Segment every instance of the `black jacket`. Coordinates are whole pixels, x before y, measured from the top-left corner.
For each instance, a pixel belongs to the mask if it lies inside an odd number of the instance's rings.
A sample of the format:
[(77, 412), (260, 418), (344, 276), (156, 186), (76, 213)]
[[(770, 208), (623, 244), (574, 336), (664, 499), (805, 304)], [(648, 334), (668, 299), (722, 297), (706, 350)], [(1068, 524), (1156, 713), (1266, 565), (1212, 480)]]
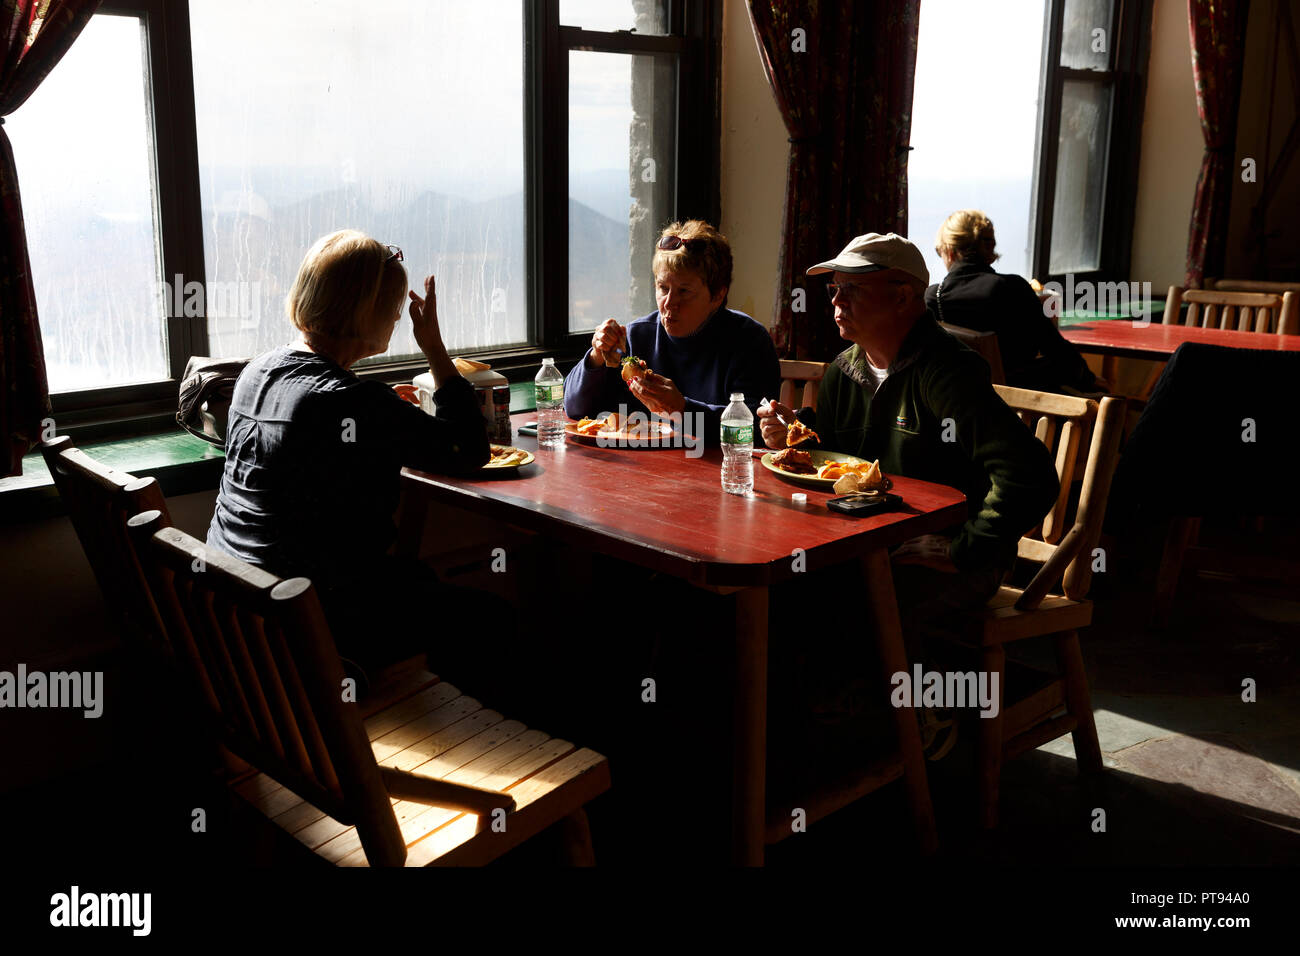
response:
[(991, 267), (971, 262), (959, 262), (954, 265), (942, 282), (927, 289), (926, 304), (946, 323), (979, 331), (996, 333), (1008, 385), (1046, 391), (1060, 391), (1066, 386), (1081, 391), (1096, 391), (1097, 383), (1081, 355), (1060, 333), (1047, 315), (1031, 286), (1021, 276), (995, 273)]
[(399, 499), (402, 466), (437, 472), (470, 472), (489, 460), (489, 443), (474, 389), (458, 375), (435, 393), (436, 417), (399, 398), (390, 386), (373, 380), (364, 381), (323, 356), (282, 346), (252, 360), (238, 378), (230, 407), (224, 470), (206, 542), (219, 550), (282, 576), (309, 576), (322, 591), (353, 585), (383, 556), (397, 534), (393, 518)]

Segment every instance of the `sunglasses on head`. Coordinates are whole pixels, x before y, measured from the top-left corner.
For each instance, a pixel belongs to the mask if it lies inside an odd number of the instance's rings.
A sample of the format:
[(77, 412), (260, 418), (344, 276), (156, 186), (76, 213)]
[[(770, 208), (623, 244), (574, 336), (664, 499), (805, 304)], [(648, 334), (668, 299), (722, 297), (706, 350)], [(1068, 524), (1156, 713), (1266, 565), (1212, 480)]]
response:
[(689, 246), (689, 245), (703, 242), (706, 240), (699, 238), (687, 239), (674, 235), (661, 237), (657, 243), (657, 248), (661, 250), (676, 250), (684, 245)]
[(394, 260), (399, 261), (404, 261), (404, 256), (402, 251), (397, 245), (386, 245), (386, 247), (391, 253), (385, 261), (385, 264)]

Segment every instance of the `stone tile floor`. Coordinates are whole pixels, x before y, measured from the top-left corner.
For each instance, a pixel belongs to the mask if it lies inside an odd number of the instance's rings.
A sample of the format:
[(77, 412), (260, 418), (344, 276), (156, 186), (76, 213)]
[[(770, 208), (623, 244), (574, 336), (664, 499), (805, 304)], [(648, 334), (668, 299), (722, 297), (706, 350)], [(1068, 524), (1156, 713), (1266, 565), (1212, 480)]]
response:
[[(1149, 601), (1142, 592), (1098, 594), (1094, 625), (1081, 635), (1106, 770), (1093, 782), (1077, 777), (1071, 738), (1060, 738), (1006, 765), (1003, 778), (1001, 824), (994, 832), (979, 832), (972, 818), (973, 734), (966, 732), (945, 760), (929, 764), (944, 857), (1012, 864), (1115, 865), (1124, 866), (1293, 864), (1300, 862), (1300, 599), (1243, 585), (1186, 577), (1168, 630), (1152, 633), (1143, 624)], [(901, 796), (892, 786), (833, 816), (801, 837), (793, 837), (769, 851), (772, 865), (800, 866), (830, 861), (851, 839), (893, 853), (908, 852)], [(1026, 663), (1050, 667), (1051, 646), (1015, 652)], [(1256, 702), (1242, 702), (1242, 680), (1255, 680)], [(1096, 808), (1105, 810), (1105, 833), (1092, 828)]]

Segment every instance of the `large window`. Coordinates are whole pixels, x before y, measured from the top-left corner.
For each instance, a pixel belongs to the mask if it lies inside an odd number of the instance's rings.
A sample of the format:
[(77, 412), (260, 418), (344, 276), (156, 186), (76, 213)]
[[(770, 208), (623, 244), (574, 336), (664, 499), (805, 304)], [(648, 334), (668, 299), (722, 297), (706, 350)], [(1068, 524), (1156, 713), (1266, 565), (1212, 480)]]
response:
[[(55, 410), (61, 428), (110, 420), (162, 419), (174, 414), (176, 383), (190, 355), (251, 356), (292, 338), (283, 303), (303, 255), (314, 240), (338, 228), (355, 228), (402, 247), (412, 288), (436, 275), (441, 328), (450, 350), (488, 357), (507, 374), (529, 376), (543, 354), (576, 359), (591, 328), (611, 314), (625, 320), (653, 309), (650, 258), (656, 232), (673, 217), (718, 217), (718, 77), (720, 0), (477, 0), (473, 3), (397, 0), (378, 5), (331, 0), (107, 0), (73, 47), (26, 105), (9, 119), (19, 172)], [(387, 354), (367, 361), (363, 374), (408, 378), (421, 363), (407, 322), (402, 322)]]
[(995, 269), (1048, 281), (1072, 272), (1077, 277), (1127, 279), (1151, 7), (1151, 0), (1001, 0), (996, 17), (984, 5), (958, 0), (927, 0), (921, 7), (909, 167), (909, 227), (937, 282), (946, 272), (933, 249), (934, 236), (946, 215), (960, 208), (980, 208), (994, 221), (1000, 258)]
[[(945, 218), (957, 209), (982, 209), (994, 223), (1000, 259), (995, 267), (998, 271), (1030, 276), (1030, 222), (1035, 138), (1040, 119), (1038, 95), (1044, 13), (1048, 0), (1007, 0), (993, 17), (986, 6), (962, 0), (927, 0), (921, 5), (908, 180), (910, 238), (923, 250), (934, 283), (947, 272), (934, 249), (934, 237)], [(997, 56), (972, 56), (972, 51), (997, 49)]]
[(1127, 280), (1152, 5), (1151, 0), (1051, 0), (1045, 21), (1041, 78), (1042, 119), (1036, 157), (1032, 238), (1034, 271), (1045, 281), (1072, 274), (1078, 277)]
[(40, 315), (49, 383), (52, 392), (66, 392), (149, 381), (165, 377), (168, 371), (164, 303), (160, 280), (152, 131), (143, 65), (145, 40), (142, 21), (132, 16), (95, 16), (58, 67), (7, 122), (17, 164), (32, 271)]
[[(519, 0), (477, 0), (472, 4), (398, 0), (375, 6), (349, 0), (320, 0), (309, 5), (258, 0), (190, 0), (190, 11), (206, 274), (210, 301), (221, 291), (224, 306), (208, 311), (209, 350), (220, 356), (253, 355), (284, 342), (293, 333), (282, 304), (304, 253), (318, 237), (341, 228), (355, 228), (401, 248), (414, 287), (431, 271), (437, 278), (440, 324), (449, 350), (481, 349), (528, 342), (525, 280), (523, 18)], [(418, 355), (409, 322), (400, 323), (388, 356)], [(240, 67), (231, 69), (235, 49)]]

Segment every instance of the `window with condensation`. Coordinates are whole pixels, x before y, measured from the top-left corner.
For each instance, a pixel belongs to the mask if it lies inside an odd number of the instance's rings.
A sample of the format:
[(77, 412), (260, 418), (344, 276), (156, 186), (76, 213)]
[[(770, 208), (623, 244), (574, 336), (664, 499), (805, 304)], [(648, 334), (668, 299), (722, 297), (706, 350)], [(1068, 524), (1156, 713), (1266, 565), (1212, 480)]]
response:
[[(252, 356), (294, 337), (283, 304), (303, 256), (315, 240), (338, 229), (355, 228), (402, 249), (410, 286), (422, 294), (425, 275), (436, 275), (439, 324), (449, 350), (478, 350), (526, 343), (529, 337), (525, 238), (523, 12), (520, 0), (477, 0), (472, 4), (395, 0), (380, 5), (331, 0), (312, 3), (266, 3), (261, 0), (191, 0), (190, 7), (205, 265), (209, 297), (208, 334), (212, 355)], [(418, 355), (409, 320), (399, 323), (388, 352), (369, 364)]]
[(140, 18), (102, 14), (93, 16), (72, 47), (21, 108), (5, 119), (15, 155), (30, 259), (51, 393), (64, 393), (159, 380), (168, 376), (167, 315), (170, 302), (162, 275), (153, 140), (144, 75), (145, 41)]
[(1111, 105), (1114, 77), (1111, 66), (1114, 48), (1113, 23), (1113, 0), (1065, 0), (1059, 58), (1060, 90), (1055, 182), (1052, 206), (1049, 272), (1053, 274), (1096, 272), (1100, 267), (1105, 183), (1111, 122)]
[(1044, 28), (1041, 125), (1035, 159), (1035, 202), (1031, 227), (1032, 259), (1041, 280), (1061, 281), (1068, 273), (1077, 279), (1128, 279), (1152, 13), (1152, 0), (1049, 0)]

